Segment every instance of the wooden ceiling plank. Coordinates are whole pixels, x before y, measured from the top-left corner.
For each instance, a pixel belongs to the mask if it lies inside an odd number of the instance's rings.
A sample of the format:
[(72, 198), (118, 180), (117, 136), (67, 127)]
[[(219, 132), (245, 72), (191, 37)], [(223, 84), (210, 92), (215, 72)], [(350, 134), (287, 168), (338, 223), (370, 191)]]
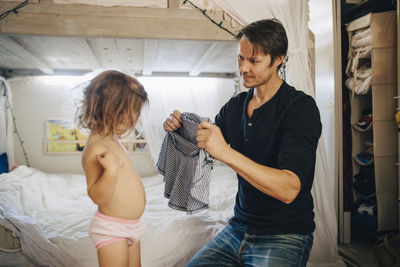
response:
[(142, 74), (148, 76), (150, 76), (152, 73), (153, 62), (157, 61), (156, 60), (156, 54), (158, 41), (153, 39), (149, 39), (151, 40), (145, 40), (144, 45), (144, 54), (143, 63)]
[(26, 62), (27, 66), (30, 68), (36, 68), (40, 69), (43, 73), (48, 74), (54, 74), (54, 70), (39, 58), (29, 51), (24, 47), (17, 42), (11, 37), (10, 37), (2, 35), (0, 37), (0, 41), (1, 45), (8, 48), (8, 49), (12, 48), (12, 52), (13, 56), (18, 58), (22, 62)]
[(103, 67), (100, 61), (96, 55), (93, 49), (90, 44), (86, 38), (82, 38), (82, 42), (83, 44), (86, 48), (88, 52), (89, 56), (91, 59), (93, 67), (93, 69), (98, 69), (103, 68)]
[(201, 57), (192, 68), (189, 73), (190, 76), (197, 76), (202, 72), (202, 68), (204, 67), (207, 62), (212, 62), (218, 55), (226, 46), (226, 43), (216, 42), (212, 42), (206, 50)]

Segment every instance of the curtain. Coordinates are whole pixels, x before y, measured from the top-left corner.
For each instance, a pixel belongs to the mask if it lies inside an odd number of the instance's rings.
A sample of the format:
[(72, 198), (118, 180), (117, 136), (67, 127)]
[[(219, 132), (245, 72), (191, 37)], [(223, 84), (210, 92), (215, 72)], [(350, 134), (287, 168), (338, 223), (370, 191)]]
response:
[(149, 105), (143, 109), (141, 117), (141, 124), (151, 153), (154, 161), (157, 161), (163, 139), (166, 133), (163, 129), (162, 124), (172, 111), (176, 109), (182, 112), (192, 112), (204, 117), (209, 117), (213, 122), (215, 116), (223, 105), (234, 95), (234, 79), (185, 77), (178, 78), (174, 77), (138, 77), (138, 79), (143, 85), (148, 95), (149, 101)]
[(9, 167), (12, 167), (14, 164), (14, 148), (13, 125), (13, 121), (11, 111), (8, 107), (8, 105), (12, 105), (12, 101), (11, 92), (10, 88), (6, 80), (2, 77), (0, 77), (0, 154), (6, 153), (8, 158)]
[[(288, 50), (288, 57), (286, 79), (288, 83), (310, 95), (315, 97), (315, 93), (312, 82), (311, 73), (308, 63), (308, 50), (307, 46), (308, 38), (308, 0), (250, 0), (246, 1), (236, 0), (210, 0), (206, 1), (196, 0), (192, 0), (192, 2), (204, 9), (221, 9), (228, 14), (227, 18), (244, 25), (260, 19), (276, 18), (281, 21), (287, 32), (289, 45)], [(332, 179), (335, 177), (329, 177), (328, 173), (327, 156), (324, 144), (323, 137), (321, 137), (317, 150), (317, 155), (315, 175), (312, 191), (314, 200), (316, 229), (314, 235), (314, 242), (308, 266), (346, 266), (338, 254), (337, 243), (337, 221), (334, 200), (334, 189), (328, 186), (332, 183), (327, 179)]]

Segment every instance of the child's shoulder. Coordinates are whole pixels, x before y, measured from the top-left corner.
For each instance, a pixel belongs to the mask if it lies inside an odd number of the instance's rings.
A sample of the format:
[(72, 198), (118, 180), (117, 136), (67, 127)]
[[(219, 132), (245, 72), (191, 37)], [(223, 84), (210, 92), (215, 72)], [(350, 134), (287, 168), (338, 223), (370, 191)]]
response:
[(97, 155), (101, 155), (102, 153), (107, 152), (107, 146), (102, 142), (97, 141), (99, 140), (93, 140), (89, 138), (86, 144), (85, 145), (82, 156), (82, 163), (91, 159), (95, 159)]
[(85, 147), (84, 152), (85, 152), (89, 154), (100, 154), (106, 151), (107, 149), (106, 145), (100, 142), (88, 142)]

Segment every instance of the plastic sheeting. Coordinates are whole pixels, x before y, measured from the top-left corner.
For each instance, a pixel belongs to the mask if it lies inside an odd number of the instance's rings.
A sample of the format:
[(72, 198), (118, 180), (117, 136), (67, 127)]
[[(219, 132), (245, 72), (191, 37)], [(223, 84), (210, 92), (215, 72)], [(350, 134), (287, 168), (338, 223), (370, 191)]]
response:
[(10, 167), (14, 165), (14, 145), (13, 124), (13, 120), (12, 115), (7, 105), (12, 105), (12, 97), (10, 88), (7, 82), (4, 78), (0, 76), (0, 154), (6, 152), (8, 157), (8, 162)]

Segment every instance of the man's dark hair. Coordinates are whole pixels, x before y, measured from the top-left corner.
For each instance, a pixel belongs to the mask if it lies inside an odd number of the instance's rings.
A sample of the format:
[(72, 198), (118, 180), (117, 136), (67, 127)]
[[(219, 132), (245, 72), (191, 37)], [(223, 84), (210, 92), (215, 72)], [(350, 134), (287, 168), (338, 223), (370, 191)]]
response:
[[(275, 59), (279, 56), (286, 56), (287, 51), (288, 47), (288, 41), (285, 29), (280, 21), (276, 19), (267, 19), (263, 20), (256, 21), (244, 27), (236, 36), (236, 40), (240, 40), (244, 36), (248, 39), (251, 44), (255, 46), (260, 47), (265, 54), (269, 54), (271, 57), (271, 61), (270, 66), (274, 65)], [(280, 68), (282, 64), (278, 65), (278, 69)]]

